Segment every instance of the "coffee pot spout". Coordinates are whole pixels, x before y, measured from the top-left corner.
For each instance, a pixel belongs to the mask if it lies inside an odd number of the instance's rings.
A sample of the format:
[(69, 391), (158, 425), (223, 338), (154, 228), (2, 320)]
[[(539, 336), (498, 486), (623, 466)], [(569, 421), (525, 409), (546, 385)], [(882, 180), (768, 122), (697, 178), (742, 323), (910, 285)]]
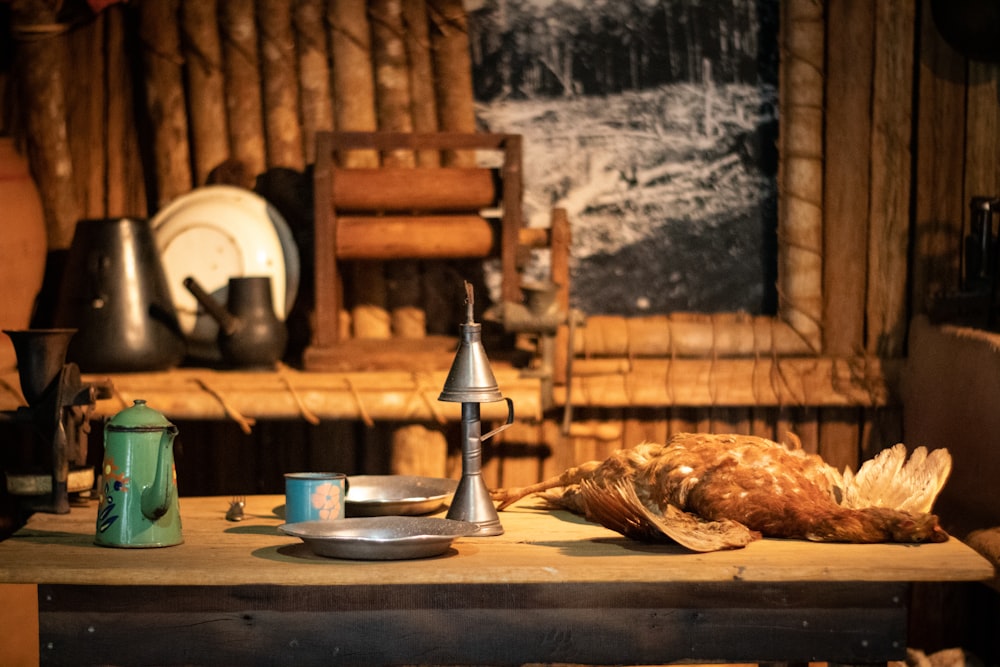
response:
[(174, 439), (178, 431), (175, 426), (165, 427), (162, 433), (158, 448), (156, 466), (153, 483), (142, 492), (141, 507), (142, 514), (152, 521), (156, 521), (166, 514), (172, 505), (175, 491), (173, 445)]
[(193, 276), (189, 276), (184, 279), (183, 284), (205, 310), (219, 325), (221, 335), (233, 336), (241, 327), (241, 321), (214, 299)]

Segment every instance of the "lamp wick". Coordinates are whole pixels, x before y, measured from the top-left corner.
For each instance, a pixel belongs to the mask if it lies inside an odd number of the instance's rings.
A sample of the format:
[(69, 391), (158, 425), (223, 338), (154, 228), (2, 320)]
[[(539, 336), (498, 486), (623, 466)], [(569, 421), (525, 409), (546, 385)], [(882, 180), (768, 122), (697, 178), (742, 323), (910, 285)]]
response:
[(467, 324), (471, 324), (474, 323), (474, 293), (472, 284), (465, 280), (464, 283), (466, 293), (467, 315)]

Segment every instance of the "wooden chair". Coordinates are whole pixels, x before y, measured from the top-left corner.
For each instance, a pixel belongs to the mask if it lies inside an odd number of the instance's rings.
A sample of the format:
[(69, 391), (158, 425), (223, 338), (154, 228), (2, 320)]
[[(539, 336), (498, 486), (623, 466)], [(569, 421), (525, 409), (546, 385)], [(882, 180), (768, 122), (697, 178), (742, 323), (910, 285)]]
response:
[[(366, 340), (350, 334), (345, 322), (344, 268), (348, 261), (438, 260), (500, 257), (503, 303), (521, 304), (520, 268), (526, 248), (550, 246), (552, 234), (544, 229), (525, 229), (522, 217), (522, 159), (520, 134), (447, 133), (331, 132), (318, 134), (314, 197), (315, 299), (311, 339), (303, 359), (307, 370), (353, 370), (373, 368), (448, 367), (455, 350), (453, 337), (428, 336), (423, 339)], [(441, 155), (484, 150), (501, 158), (497, 167), (436, 166), (432, 167), (350, 167), (344, 156), (366, 150), (386, 157), (396, 151), (436, 151)], [(568, 240), (561, 252), (568, 256)]]

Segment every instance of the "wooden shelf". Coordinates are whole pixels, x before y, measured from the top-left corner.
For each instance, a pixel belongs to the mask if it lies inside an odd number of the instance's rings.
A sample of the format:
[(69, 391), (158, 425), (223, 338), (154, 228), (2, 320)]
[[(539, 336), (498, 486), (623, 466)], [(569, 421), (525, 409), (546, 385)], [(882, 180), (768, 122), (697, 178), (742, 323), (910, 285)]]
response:
[[(285, 367), (275, 371), (224, 371), (205, 368), (186, 368), (154, 373), (84, 375), (84, 382), (111, 381), (114, 396), (97, 402), (95, 417), (109, 417), (142, 398), (172, 419), (252, 421), (256, 419), (359, 420), (371, 423), (380, 420), (449, 422), (461, 420), (460, 404), (437, 401), (448, 370), (376, 370), (333, 372), (301, 371)], [(896, 388), (903, 360), (882, 361), (871, 358), (794, 357), (712, 359), (640, 359), (610, 358), (574, 360), (572, 386), (555, 385), (552, 400), (553, 406), (596, 407), (739, 406), (768, 407), (795, 405), (822, 407), (875, 407), (899, 404)], [(516, 420), (540, 420), (547, 405), (543, 381), (501, 361), (493, 361), (493, 369), (502, 394), (513, 401)], [(15, 410), (22, 403), (16, 371), (0, 373), (0, 410)], [(505, 420), (505, 402), (482, 404), (483, 420)]]
[[(461, 419), (461, 404), (437, 401), (447, 375), (446, 371), (423, 372), (377, 371), (330, 373), (308, 372), (285, 368), (275, 371), (222, 371), (204, 368), (187, 368), (153, 373), (109, 374), (84, 374), (83, 382), (112, 381), (113, 397), (97, 402), (94, 417), (108, 418), (138, 399), (143, 399), (173, 420), (260, 419), (350, 420), (457, 421)], [(503, 395), (513, 399), (517, 419), (541, 419), (541, 380), (523, 377), (517, 369), (494, 365), (494, 373)], [(0, 405), (4, 410), (14, 410), (23, 403), (16, 372), (9, 371), (2, 374)], [(507, 416), (506, 402), (482, 403), (483, 420), (504, 420)]]

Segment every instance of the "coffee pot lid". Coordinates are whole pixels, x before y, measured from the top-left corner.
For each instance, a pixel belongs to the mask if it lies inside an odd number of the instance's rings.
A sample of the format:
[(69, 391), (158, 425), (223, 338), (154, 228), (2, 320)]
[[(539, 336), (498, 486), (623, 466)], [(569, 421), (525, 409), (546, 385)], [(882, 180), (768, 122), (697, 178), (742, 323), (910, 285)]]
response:
[(107, 422), (106, 429), (115, 430), (158, 429), (170, 428), (174, 426), (163, 414), (147, 406), (145, 399), (135, 399), (133, 405), (120, 411)]

